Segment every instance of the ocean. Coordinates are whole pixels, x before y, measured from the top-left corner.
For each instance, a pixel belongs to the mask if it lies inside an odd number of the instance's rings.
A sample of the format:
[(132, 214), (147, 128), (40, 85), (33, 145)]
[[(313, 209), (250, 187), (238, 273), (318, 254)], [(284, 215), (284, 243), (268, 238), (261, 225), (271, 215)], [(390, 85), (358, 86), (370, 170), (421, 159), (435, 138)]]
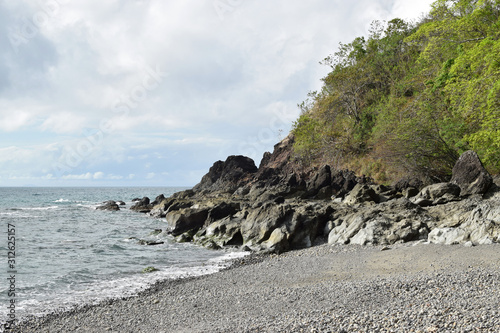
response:
[[(161, 193), (167, 197), (184, 188), (137, 188), (34, 188), (0, 188), (0, 219), (2, 256), (3, 260), (0, 271), (0, 322), (4, 323), (10, 319), (22, 320), (29, 316), (38, 316), (84, 304), (96, 303), (108, 298), (117, 298), (134, 295), (156, 281), (214, 273), (226, 265), (229, 259), (245, 255), (241, 252), (219, 251), (210, 250), (188, 243), (175, 243), (172, 237), (164, 232), (155, 235), (154, 229), (166, 230), (166, 221), (131, 211), (132, 199), (147, 196), (152, 200)], [(97, 206), (107, 200), (124, 201), (127, 205), (117, 212), (95, 210)], [(140, 239), (161, 241), (165, 244), (150, 246), (139, 244)], [(142, 273), (146, 267), (154, 267), (159, 271)]]

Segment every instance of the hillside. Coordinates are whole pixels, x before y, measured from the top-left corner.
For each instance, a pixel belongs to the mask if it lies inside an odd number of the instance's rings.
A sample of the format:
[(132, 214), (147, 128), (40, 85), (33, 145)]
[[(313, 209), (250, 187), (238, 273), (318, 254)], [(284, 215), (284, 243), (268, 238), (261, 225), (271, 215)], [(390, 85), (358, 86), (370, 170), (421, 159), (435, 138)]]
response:
[(396, 18), (386, 23), (373, 22), (368, 36), (356, 38), (352, 42), (340, 45), (336, 52), (321, 62), (332, 69), (323, 79), (322, 90), (309, 93), (307, 100), (300, 105), (302, 112), (292, 131), (295, 138), (294, 154), (303, 166), (318, 166), (327, 164), (339, 169), (347, 168), (371, 177), (382, 183), (392, 183), (405, 176), (415, 176), (427, 182), (448, 181), (453, 167), (460, 154), (468, 150), (475, 150), (491, 173), (499, 173), (500, 166), (500, 0), (439, 0), (433, 3), (429, 13), (415, 24)]

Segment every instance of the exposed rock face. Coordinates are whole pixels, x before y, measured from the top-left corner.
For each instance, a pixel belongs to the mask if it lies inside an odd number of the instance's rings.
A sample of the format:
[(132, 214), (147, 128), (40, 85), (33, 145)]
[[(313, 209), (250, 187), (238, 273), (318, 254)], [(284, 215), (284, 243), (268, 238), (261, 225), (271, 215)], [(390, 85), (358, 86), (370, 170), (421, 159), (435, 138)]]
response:
[(173, 236), (177, 236), (187, 231), (200, 228), (203, 226), (208, 215), (208, 209), (204, 208), (203, 209), (189, 208), (185, 208), (173, 211), (166, 214), (168, 225)]
[(431, 217), (424, 212), (422, 208), (412, 203), (405, 198), (401, 198), (353, 212), (337, 219), (336, 225), (329, 234), (328, 241), (331, 244), (335, 243), (348, 244), (393, 244), (399, 241), (409, 241), (427, 238), (428, 231), (427, 222)]
[(218, 191), (223, 192), (232, 193), (242, 185), (246, 183), (254, 173), (258, 172), (253, 160), (244, 156), (229, 156), (225, 162), (221, 161), (217, 161), (210, 169), (208, 173), (202, 178), (201, 182), (194, 187), (192, 191), (199, 192), (203, 191), (208, 192)]
[(434, 243), (451, 244), (461, 244), (467, 242), (474, 244), (487, 244), (495, 242), (500, 242), (500, 192), (496, 192), (490, 199), (484, 200), (474, 197), (459, 202), (455, 202), (429, 208), (428, 213), (433, 216), (435, 222), (430, 225), (433, 229), (429, 236), (429, 241)]
[(447, 203), (447, 202), (459, 200), (460, 191), (460, 187), (452, 183), (439, 183), (430, 185), (422, 189), (419, 194), (412, 199), (413, 202), (423, 207), (428, 206)]
[(273, 153), (265, 153), (258, 170), (251, 159), (241, 156), (230, 156), (224, 162), (218, 161), (192, 190), (177, 193), (168, 198), (159, 195), (152, 204), (146, 197), (136, 203), (131, 209), (142, 212), (146, 212), (155, 217), (166, 217), (169, 232), (180, 242), (191, 241), (213, 249), (228, 246), (236, 246), (257, 251), (280, 252), (311, 246), (317, 242), (349, 244), (389, 244), (418, 240), (447, 244), (464, 243), (476, 245), (500, 241), (500, 194), (495, 186), (488, 193), (488, 200), (474, 195), (464, 199), (463, 194), (482, 193), (489, 187), (487, 172), (477, 168), (480, 164), (467, 154), (454, 170), (453, 182), (434, 184), (423, 188), (422, 183), (414, 179), (403, 180), (393, 187), (374, 184), (371, 179), (356, 176), (353, 172), (345, 170), (334, 170), (328, 165), (307, 169), (294, 162), (292, 147), (294, 137), (290, 136), (275, 146)]
[(467, 151), (461, 155), (453, 169), (451, 183), (458, 185), (461, 189), (460, 196), (466, 196), (474, 194), (483, 194), (487, 192), (494, 181), (491, 176), (482, 164), (476, 152), (472, 151)]
[(373, 188), (369, 187), (368, 185), (362, 184), (357, 184), (345, 198), (343, 203), (350, 205), (367, 202), (379, 202), (379, 197)]

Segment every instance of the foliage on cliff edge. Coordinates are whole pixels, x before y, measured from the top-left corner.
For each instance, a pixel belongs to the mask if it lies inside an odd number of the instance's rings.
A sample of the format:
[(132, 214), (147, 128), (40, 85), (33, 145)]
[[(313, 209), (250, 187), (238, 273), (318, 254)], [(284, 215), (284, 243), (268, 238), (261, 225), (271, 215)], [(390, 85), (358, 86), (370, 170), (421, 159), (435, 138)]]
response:
[(438, 0), (433, 3), (429, 14), (414, 24), (396, 18), (386, 23), (373, 21), (368, 38), (360, 37), (347, 44), (341, 44), (337, 52), (322, 61), (332, 69), (323, 80), (321, 91), (310, 93), (308, 99), (300, 105), (302, 112), (293, 129), (295, 138), (294, 151), (304, 164), (326, 163), (339, 168), (349, 167), (383, 182), (389, 182), (404, 175), (414, 175), (436, 181), (448, 179), (455, 161), (462, 152), (471, 149), (476, 150), (490, 172), (500, 172), (500, 0)]

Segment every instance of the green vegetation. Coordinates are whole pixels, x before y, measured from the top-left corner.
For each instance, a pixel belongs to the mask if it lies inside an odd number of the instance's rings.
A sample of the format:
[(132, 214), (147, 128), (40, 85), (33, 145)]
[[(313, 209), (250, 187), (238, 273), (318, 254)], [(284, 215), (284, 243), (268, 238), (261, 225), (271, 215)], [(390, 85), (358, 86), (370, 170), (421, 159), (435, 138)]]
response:
[(151, 273), (159, 270), (157, 269), (156, 268), (152, 266), (149, 266), (147, 267), (142, 270), (142, 273)]
[(464, 151), (470, 149), (476, 150), (490, 172), (500, 172), (500, 0), (438, 0), (433, 3), (430, 13), (415, 24), (396, 19), (386, 23), (372, 22), (369, 36), (357, 38), (349, 44), (340, 44), (338, 51), (321, 62), (332, 69), (324, 79), (321, 91), (310, 93), (307, 100), (301, 104), (302, 114), (294, 125), (295, 144), (294, 149), (297, 156), (306, 165), (327, 163), (337, 168), (350, 168), (373, 177), (380, 182), (391, 182), (404, 175), (413, 175), (435, 181), (448, 179), (456, 159)]

